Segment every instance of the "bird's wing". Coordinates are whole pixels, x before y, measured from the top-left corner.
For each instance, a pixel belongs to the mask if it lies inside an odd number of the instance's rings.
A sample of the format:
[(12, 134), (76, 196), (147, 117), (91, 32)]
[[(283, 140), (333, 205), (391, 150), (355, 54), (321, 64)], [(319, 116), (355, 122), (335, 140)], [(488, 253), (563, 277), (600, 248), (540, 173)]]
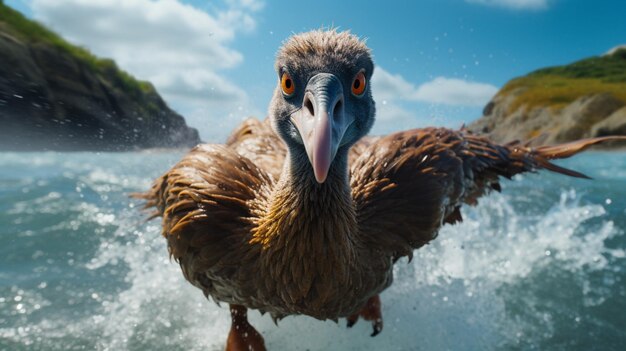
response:
[(351, 165), (373, 144), (382, 138), (378, 136), (365, 136), (359, 140), (350, 148), (349, 153), (349, 164)]
[(196, 285), (203, 285), (196, 273), (231, 269), (240, 263), (246, 252), (246, 245), (251, 234), (252, 223), (262, 210), (261, 204), (267, 201), (272, 183), (271, 177), (249, 160), (224, 145), (205, 144), (198, 146), (191, 151), (177, 164), (154, 182), (150, 191), (136, 196), (146, 200), (146, 207), (156, 207), (153, 217), (162, 216), (163, 230), (162, 234), (167, 238), (168, 246), (171, 256), (181, 263), (186, 278)]
[(389, 135), (374, 142), (351, 165), (351, 184), (358, 217), (359, 235), (368, 245), (379, 248), (395, 258), (411, 254), (414, 249), (420, 247), (435, 238), (440, 227), (445, 223), (454, 223), (462, 220), (459, 209), (462, 203), (474, 204), (479, 197), (491, 189), (500, 190), (499, 176), (509, 178), (518, 173), (540, 169), (545, 169), (575, 177), (586, 177), (582, 174), (556, 166), (547, 160), (569, 157), (594, 144), (613, 139), (609, 138), (588, 139), (568, 144), (532, 149), (518, 143), (498, 145), (483, 137), (472, 135), (466, 131), (430, 128), (410, 130)]
[(271, 127), (269, 117), (262, 122), (254, 118), (250, 118), (241, 123), (231, 134), (227, 140), (226, 145), (232, 148), (241, 155), (249, 159), (260, 168), (272, 176), (274, 180), (278, 179), (282, 170), (286, 154), (286, 147), (284, 143), (278, 136)]

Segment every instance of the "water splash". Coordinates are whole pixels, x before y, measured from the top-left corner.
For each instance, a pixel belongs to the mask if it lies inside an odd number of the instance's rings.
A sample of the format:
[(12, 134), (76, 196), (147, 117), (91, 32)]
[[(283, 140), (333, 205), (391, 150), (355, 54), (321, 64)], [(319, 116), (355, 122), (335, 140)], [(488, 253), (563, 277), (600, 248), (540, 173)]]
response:
[[(621, 235), (603, 202), (589, 203), (585, 196), (572, 190), (562, 191), (554, 198), (541, 192), (531, 193), (533, 182), (524, 179), (513, 189), (484, 198), (477, 207), (463, 209), (464, 223), (444, 227), (433, 243), (417, 251), (411, 264), (404, 259), (395, 266), (395, 284), (382, 295), (385, 330), (375, 338), (369, 338), (370, 326), (360, 321), (352, 330), (345, 329), (345, 323), (322, 322), (306, 317), (288, 317), (276, 327), (267, 316), (251, 313), (251, 322), (264, 334), (269, 349), (302, 350), (396, 350), (540, 348), (563, 331), (563, 323), (581, 326), (590, 323), (610, 332), (612, 325), (589, 314), (586, 308), (602, 305), (615, 294), (623, 272), (625, 253), (623, 247), (609, 244)], [(229, 326), (228, 310), (206, 300), (200, 291), (185, 282), (176, 263), (170, 262), (158, 220), (144, 223), (134, 204), (125, 199), (128, 191), (147, 187), (153, 175), (121, 177), (127, 170), (85, 167), (83, 171), (74, 171), (59, 188), (72, 190), (48, 190), (12, 206), (13, 216), (28, 217), (43, 212), (64, 218), (34, 236), (77, 231), (75, 239), (89, 237), (89, 230), (100, 230), (83, 260), (76, 255), (64, 257), (62, 272), (51, 268), (34, 274), (35, 283), (29, 288), (18, 282), (0, 296), (0, 319), (12, 322), (0, 326), (1, 344), (11, 349), (186, 350), (222, 350)], [(46, 265), (48, 252), (40, 250), (32, 253)], [(77, 276), (67, 275), (55, 283), (54, 275), (68, 271)], [(538, 203), (554, 203), (542, 207)], [(50, 265), (59, 264), (58, 257)]]

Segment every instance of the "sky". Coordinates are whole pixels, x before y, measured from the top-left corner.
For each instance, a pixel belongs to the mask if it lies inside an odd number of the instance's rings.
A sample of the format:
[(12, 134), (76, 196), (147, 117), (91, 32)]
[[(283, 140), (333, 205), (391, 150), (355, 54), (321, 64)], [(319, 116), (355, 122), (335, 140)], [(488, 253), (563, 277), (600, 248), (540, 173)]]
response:
[(377, 121), (372, 133), (379, 134), (402, 129), (432, 125), (458, 127), (481, 116), (482, 108), (505, 83), (513, 78), (543, 67), (564, 64), (591, 56), (600, 55), (617, 45), (626, 44), (626, 0), (484, 0), (346, 1), (321, 0), (305, 2), (277, 0), (229, 0), (211, 1), (189, 0), (4, 0), (8, 5), (45, 24), (70, 41), (85, 47), (97, 55), (115, 59), (119, 66), (140, 79), (151, 81), (169, 105), (185, 117), (189, 125), (197, 128), (205, 141), (221, 142), (233, 127), (248, 116), (264, 117), (277, 79), (273, 66), (274, 57), (282, 42), (292, 34), (315, 29), (331, 27), (347, 30), (365, 39), (372, 50), (376, 66), (371, 85), (377, 108)]

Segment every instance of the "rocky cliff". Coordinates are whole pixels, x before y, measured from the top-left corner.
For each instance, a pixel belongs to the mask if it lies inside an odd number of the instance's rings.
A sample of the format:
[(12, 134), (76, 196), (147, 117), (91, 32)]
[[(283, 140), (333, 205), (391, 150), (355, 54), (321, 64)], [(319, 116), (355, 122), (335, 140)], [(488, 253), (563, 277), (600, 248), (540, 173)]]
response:
[(183, 117), (169, 108), (150, 83), (138, 81), (122, 70), (111, 60), (97, 58), (84, 49), (71, 45), (39, 24), (25, 18), (19, 13), (0, 3), (0, 150), (123, 150), (159, 147), (190, 147), (200, 142), (197, 131), (187, 126)]
[[(484, 109), (482, 117), (468, 127), (476, 132), (489, 134), (492, 139), (501, 142), (516, 140), (533, 140), (533, 144), (552, 144), (565, 142), (587, 137), (611, 135), (626, 135), (626, 48), (617, 47), (603, 56), (590, 58), (567, 65), (542, 69), (511, 81), (505, 85)], [(614, 144), (611, 146), (625, 146)]]

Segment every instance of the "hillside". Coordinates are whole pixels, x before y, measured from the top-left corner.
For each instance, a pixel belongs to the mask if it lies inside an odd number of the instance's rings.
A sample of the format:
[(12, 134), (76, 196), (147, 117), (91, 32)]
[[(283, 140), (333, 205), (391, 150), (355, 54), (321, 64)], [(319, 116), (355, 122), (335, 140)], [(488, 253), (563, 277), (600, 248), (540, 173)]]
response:
[(493, 139), (502, 142), (534, 139), (534, 144), (551, 144), (569, 141), (585, 137), (608, 135), (626, 135), (626, 48), (619, 48), (605, 55), (586, 59), (566, 65), (540, 69), (522, 77), (516, 78), (507, 83), (484, 109), (483, 116), (471, 125), (470, 129), (482, 133), (488, 133)]
[(169, 108), (150, 83), (137, 80), (116, 66), (114, 60), (97, 58), (87, 50), (69, 43), (37, 22), (27, 19), (23, 15), (0, 2), (0, 124), (0, 150), (122, 150), (158, 147), (188, 147), (196, 144), (200, 141), (196, 130), (187, 126), (183, 117)]

